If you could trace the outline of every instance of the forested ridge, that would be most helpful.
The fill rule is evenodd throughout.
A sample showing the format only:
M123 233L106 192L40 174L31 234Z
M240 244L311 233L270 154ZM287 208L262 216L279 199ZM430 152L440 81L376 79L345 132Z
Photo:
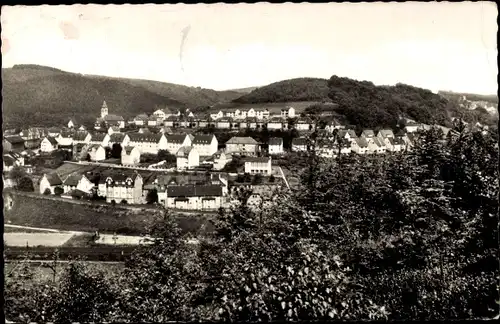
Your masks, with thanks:
M121 272L92 271L78 261L68 266L64 275L54 283L49 279L34 284L29 281L30 270L21 264L14 272L5 274L5 312L8 320L69 322L121 322L215 320L249 321L258 320L363 320L367 319L410 320L485 319L498 316L498 139L479 133L457 128L458 133L444 142L436 129L421 133L412 152L383 156L349 156L327 161L311 153L295 164L301 175L301 186L297 190L277 192L275 206L258 212L250 209L243 203L248 196L248 192L241 191L240 204L228 211L221 211L214 220L215 232L203 236L181 233L166 211L164 219L151 228L151 235L156 238L152 245L139 248ZM185 238L197 236L200 245L186 244Z

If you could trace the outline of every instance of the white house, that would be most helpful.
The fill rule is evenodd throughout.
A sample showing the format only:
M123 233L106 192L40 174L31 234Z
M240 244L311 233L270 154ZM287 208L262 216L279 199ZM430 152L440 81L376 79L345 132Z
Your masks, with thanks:
M156 117L162 121L171 116L173 116L173 114L170 109L166 107L167 108L162 109L158 109L152 114Z
M283 126L284 121L279 117L273 117L275 118L271 118L267 123L267 129L272 130L280 130L284 127Z
M136 116L133 121L136 126L142 126L146 125L148 120L148 116L145 114L141 114L137 116Z
M366 139L375 137L375 134L373 130L367 129L365 131L364 129L361 135L361 137L364 137Z
M225 166L228 163L232 161L232 155L224 152L222 150L217 152L213 155L214 162L213 166L214 170L222 170Z
M220 112L210 114L210 117L214 120L216 120L224 117L224 115L223 111L218 111Z
M164 134L142 133L144 134L136 133L131 133L127 134L130 139L128 145L131 146L136 146L142 154L147 153L154 154L158 154L158 150L165 150L168 148L167 143L167 139Z
M124 165L137 165L140 161L140 150L136 147L126 146L122 149L121 156L121 164Z
M312 120L309 118L305 117L303 118L299 118L295 123L295 129L299 131L306 131L313 130L314 128L314 124Z
M405 128L404 128L407 133L413 133L419 131L421 128L422 130L422 125L418 123L414 123L410 122L411 123L406 124Z
M295 109L292 107L287 107L283 109L281 109L281 117L288 118L294 118L295 116Z
M75 128L76 126L76 124L73 119L70 119L68 122L67 127L70 128Z
M186 134L173 134L171 135L167 135L166 138L166 149L172 154L176 154L178 150L182 147L188 147L192 145L192 137Z
M269 139L268 146L268 150L269 154L273 155L274 154L282 154L284 153L283 142L283 138L273 137Z
M195 135L192 141L192 145L196 150L199 154L201 156L211 156L217 152L218 148L218 141L215 135L211 134L209 135Z
M112 148L114 144L118 144L124 147L128 146L130 139L128 135L124 133L114 133L111 135L110 136L108 144L109 147Z
M89 144L92 137L92 136L89 132L85 131L77 131L73 136L73 144Z
M90 181L85 175L79 174L74 174L70 175L64 180L63 185L64 193L66 193L70 192L74 190L78 190L82 191L86 193L91 193L92 190L95 186L95 184Z
M115 133L120 133L121 131L119 127L115 126L110 126L108 129L108 135L110 135L110 136Z
M366 154L368 151L368 145L369 145L367 141L364 137L357 137L353 139L351 142L351 150L356 153L359 154Z
M245 173L271 175L272 170L271 165L271 157L250 157L245 159L244 168L245 166Z
M92 145L91 145L88 151L88 153L90 156L90 160L93 161L101 161L106 159L106 151L104 147L102 145L98 144L94 144Z
M73 137L72 133L63 131L63 132L60 133L58 137L55 138L59 145L62 146L71 146L73 143Z
M199 166L200 163L199 158L200 156L197 150L192 147L187 147L185 146L180 148L176 154L177 160L177 170L182 170L191 169L195 167Z
M259 150L259 143L254 139L250 137L233 137L226 142L226 153L235 153L247 155L255 155Z
M54 191L56 187L61 187L63 183L62 182L58 174L54 172L49 174L44 174L40 181L39 190L40 194L44 194L45 190L49 189L51 194L52 194L56 193Z
M106 133L95 133L91 135L91 138L89 144L94 145L101 145L105 147L106 147L109 145L110 135Z
M167 197L165 201L167 208L173 208L187 210L216 210L224 206L223 187L222 185L171 185L167 187Z
M46 153L51 152L58 149L58 144L57 140L53 137L45 137L41 142L40 147L40 151Z
M106 202L111 203L111 202L120 203L124 200L129 204L139 204L143 202L142 194L143 188L143 178L139 173L129 170L122 170L122 172L115 173L106 177L105 182L106 187L105 192Z
M378 134L377 132L377 137L381 139L389 138L393 138L395 137L393 131L390 129L381 129L383 130L379 130Z
M303 152L308 150L308 144L307 139L303 137L298 137L300 138L294 138L292 141L292 151L295 152Z

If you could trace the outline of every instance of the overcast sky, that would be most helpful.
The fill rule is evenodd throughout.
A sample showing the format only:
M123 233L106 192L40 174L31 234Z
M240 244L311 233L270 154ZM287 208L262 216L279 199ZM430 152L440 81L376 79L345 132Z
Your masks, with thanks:
M431 3L406 2L408 3L259 4L169 5L106 5L38 6L3 6L1 15L3 68L17 64L39 64L79 73L149 79L209 88L217 90L257 86L295 77L328 77L336 75L383 84L405 83L430 89L482 93L497 93L497 8L493 2Z

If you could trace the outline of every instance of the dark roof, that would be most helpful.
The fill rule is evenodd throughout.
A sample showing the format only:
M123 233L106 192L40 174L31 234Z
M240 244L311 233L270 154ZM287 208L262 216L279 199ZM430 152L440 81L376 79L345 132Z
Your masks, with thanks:
M292 145L302 146L307 145L308 145L307 140L307 139L303 137L298 137L300 138L294 138L292 141Z
M6 166L13 166L15 162L15 159L8 155L4 155L3 157L3 161Z
M368 130L364 130L362 133L363 136L368 137L374 137L375 135L373 130L367 129Z
M61 132L61 129L56 127L51 127L47 130L52 133L58 132Z
M283 139L281 138L275 137L271 137L268 144L271 145L282 145L283 143Z
M160 141L162 134L144 133L128 133L129 137L131 141L136 142L152 142L156 143Z
M257 145L258 143L256 140L251 137L233 137L227 141L226 144L252 144Z
M73 175L69 175L64 181L64 185L73 186L77 186L79 181L82 179L82 175L80 174L71 174Z
M73 131L67 130L62 130L60 134L61 136L65 138L69 138L73 137Z
M339 133L339 136L343 137L347 134L350 134L348 135L352 138L358 137L357 136L354 130L350 129L347 129L343 130L339 130L338 135Z
M177 157L187 157L193 148L194 147L188 147L184 146L180 148L176 154Z
M164 120L171 121L178 121L179 119L179 117L174 115L172 115L168 117Z
M114 133L110 135L110 142L122 142L125 136L125 134L123 133Z
M78 131L80 132L76 132L73 136L73 140L76 141L81 141L85 140L85 139L89 133L86 131Z
M222 190L222 186L216 185L187 185L185 186L167 186L167 197L196 197L217 196L223 196Z
M368 143L365 138L361 137L358 137L355 139L357 144L359 145L357 146L364 147L362 148L368 147Z
M62 184L62 181L57 173L51 173L49 174L45 174L46 177L48 181L51 186L60 185Z
M137 115L134 119L135 120L147 120L148 118L149 117L145 114L141 114Z
M213 134L209 135L195 135L193 140L192 142L193 146L195 144L211 144L212 140L213 140L214 136Z
M17 144L24 143L25 141L22 137L18 135L13 135L15 136L9 136L5 137L5 140L12 144Z
M108 177L112 179L114 181L112 182L117 182L124 181L128 178L132 179L134 182L135 180L139 174L138 173L131 170L119 170L121 171L113 172L113 173L106 176L105 178L107 179Z
M49 137L46 137L49 142L53 145L57 145L58 144L57 140L53 137L47 136Z
M243 161L248 162L253 162L266 163L270 161L272 159L269 157L248 157Z
M105 121L124 121L124 118L121 116L110 114L111 115L106 115L104 118Z
M91 141L97 141L102 142L106 136L108 134L104 133L94 133L93 135L92 133Z
M173 143L182 144L184 141L187 135L185 134L172 134L166 136L168 144L169 143Z
M125 154L130 154L131 152L134 148L133 146L126 146L123 150L127 153Z

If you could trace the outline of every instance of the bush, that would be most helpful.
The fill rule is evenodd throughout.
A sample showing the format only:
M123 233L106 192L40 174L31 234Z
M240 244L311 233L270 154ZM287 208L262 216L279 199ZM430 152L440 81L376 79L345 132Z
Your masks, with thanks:
M51 195L51 190L48 188L46 188L43 193L45 195Z
M26 176L19 179L16 187L17 189L18 190L28 192L34 192L34 186L32 181L30 177Z
M63 188L59 187L56 187L54 190L54 194L58 196L59 196L64 193L64 192Z
M123 199L121 202L121 204L128 204L127 200Z

